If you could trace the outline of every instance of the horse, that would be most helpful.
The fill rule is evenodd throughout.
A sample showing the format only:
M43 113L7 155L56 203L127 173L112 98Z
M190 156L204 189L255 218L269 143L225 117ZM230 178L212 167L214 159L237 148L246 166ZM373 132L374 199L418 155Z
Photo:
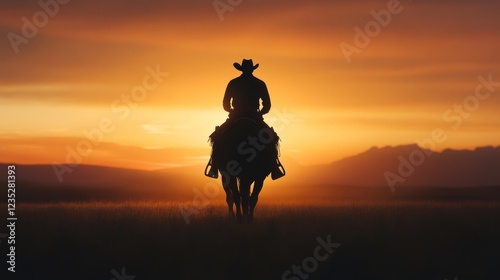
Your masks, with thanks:
M278 144L279 138L272 128L262 121L257 121L251 118L238 118L228 125L224 127L218 127L214 133L209 137L213 147L211 159L207 165L204 174L215 179L219 171L222 176L222 184L225 192L229 215L234 217L233 203L236 207L236 217L238 222L245 220L249 222L253 221L253 215L264 181L268 175L272 173L272 178L276 179L284 175L285 171L278 158ZM251 186L253 184L253 191L250 193ZM206 171L210 168L209 172Z

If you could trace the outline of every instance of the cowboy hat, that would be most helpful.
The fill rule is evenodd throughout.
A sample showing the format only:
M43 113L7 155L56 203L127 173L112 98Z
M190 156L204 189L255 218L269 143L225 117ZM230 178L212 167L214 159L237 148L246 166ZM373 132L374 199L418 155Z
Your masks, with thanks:
M250 71L250 72L258 68L259 66L259 64L253 65L253 63L252 59L246 60L247 59L243 59L242 63L240 64L236 62L232 65L238 70L244 72Z

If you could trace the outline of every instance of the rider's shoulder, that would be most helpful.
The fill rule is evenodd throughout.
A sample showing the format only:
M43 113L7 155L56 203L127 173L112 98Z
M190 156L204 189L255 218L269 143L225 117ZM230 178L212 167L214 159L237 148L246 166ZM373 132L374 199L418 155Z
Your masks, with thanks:
M262 80L252 75L251 77L254 82L265 85L265 82Z
M265 82L262 80L252 75L250 76L246 76L242 75L232 79L229 83L229 84L248 83L248 82L255 83L263 85L265 85Z
M261 83L265 83L264 84L266 83L262 80L254 76L255 80Z

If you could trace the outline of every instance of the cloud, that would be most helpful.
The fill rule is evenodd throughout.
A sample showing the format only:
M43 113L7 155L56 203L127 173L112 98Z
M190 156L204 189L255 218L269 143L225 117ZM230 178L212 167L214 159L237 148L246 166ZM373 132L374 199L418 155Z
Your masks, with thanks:
M182 132L187 127L180 125L159 124L143 124L142 127L146 132L152 134L169 135L178 134Z
M104 165L111 166L128 167L136 169L157 169L169 166L180 166L204 163L209 152L207 148L203 149L195 148L158 148L152 149L144 147L119 145L114 143L106 142L102 142L97 146L93 146L90 153L80 153L78 144L83 139L71 137L11 137L0 136L0 162L9 162L21 164L50 164L56 162L64 164L69 163L75 164L76 156L81 158L80 164L93 165Z

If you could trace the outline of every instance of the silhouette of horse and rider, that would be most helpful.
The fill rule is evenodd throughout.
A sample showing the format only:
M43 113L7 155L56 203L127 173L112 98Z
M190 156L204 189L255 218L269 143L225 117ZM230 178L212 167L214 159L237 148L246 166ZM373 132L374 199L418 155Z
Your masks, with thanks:
M263 115L269 112L271 108L271 100L265 83L253 75L253 71L258 68L259 64L254 65L252 60L243 59L241 64L237 63L233 64L236 69L242 72L240 76L230 81L226 89L223 100L223 109L229 113L227 120L215 129L209 138L212 148L211 157L205 169L205 175L212 178L217 178L220 172L222 179L223 187L226 193L226 199L229 215L234 216L233 203L236 207L236 217L238 222L245 220L249 222L253 220L253 213L258 200L258 195L262 189L265 178L270 174L273 180L285 176L285 171L279 160L279 137L273 129L264 122ZM251 184L253 184L253 189L250 195Z

